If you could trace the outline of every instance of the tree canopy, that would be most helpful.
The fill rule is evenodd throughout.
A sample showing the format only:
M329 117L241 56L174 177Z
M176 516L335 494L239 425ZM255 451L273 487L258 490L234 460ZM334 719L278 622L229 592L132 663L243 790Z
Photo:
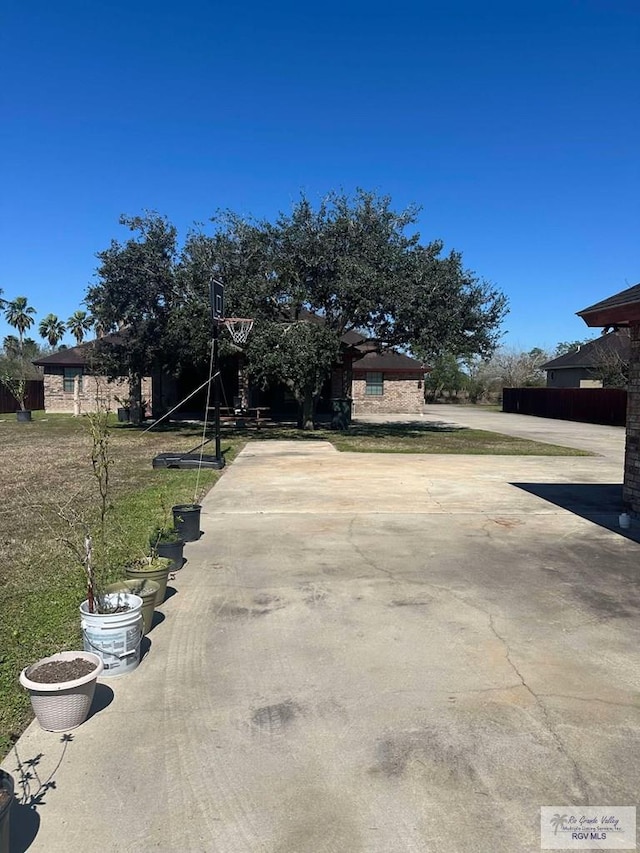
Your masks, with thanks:
M34 308L28 305L27 297L19 296L13 300L5 303L5 320L18 331L20 346L22 348L25 332L33 325L34 321L33 316L36 312Z
M84 339L85 333L89 331L94 325L93 319L84 310L77 310L67 319L66 327L71 334L75 337L77 345L80 345Z
M56 347L64 335L66 328L65 324L53 313L49 313L40 323L38 329L39 333L42 338L46 339L51 347Z
M333 191L316 207L303 195L289 213L281 213L271 223L223 211L213 218L213 234L193 230L178 253L176 229L158 214L120 219L137 235L123 244L113 240L109 248L99 254L98 283L90 288L86 301L91 314L107 329L123 328L122 341L110 350L110 374L140 376L154 368L176 370L187 364L206 364L211 333L209 288L212 276L225 282L226 315L255 318L254 329L245 352L247 372L262 383L284 381L307 410L336 362L341 335L354 329L376 340L380 348L397 347L426 360L448 353L456 358L489 357L499 341L501 323L507 312L506 296L465 268L459 251L445 253L441 240L422 243L416 230L418 208L394 211L389 197L359 190L353 197Z
M555 357L579 351L581 347L595 340L595 337L590 337L585 339L570 341L563 341L558 343L555 348Z
M121 217L120 222L136 235L123 243L113 240L108 248L97 255L100 262L97 271L98 283L89 287L85 301L94 320L105 332L121 330L121 335L107 343L97 340L94 354L95 364L113 378L124 375L130 377L132 390L132 419L137 420L140 414L140 384L142 376L166 367L166 356L170 351L164 334L175 299L174 286L177 251L176 246L176 229L166 219L155 214L149 214L143 217Z

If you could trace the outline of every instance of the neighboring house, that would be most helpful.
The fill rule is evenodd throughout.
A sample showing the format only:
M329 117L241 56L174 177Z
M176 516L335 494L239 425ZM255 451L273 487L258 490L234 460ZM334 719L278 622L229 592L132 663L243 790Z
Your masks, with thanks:
M630 350L629 355L629 379L627 391L627 412L626 439L623 499L636 516L640 515L640 284L637 284L577 313L589 327L625 327L629 329Z
M352 363L352 386L353 414L402 413L414 414L422 412L424 403L424 376L427 369L422 363L406 355L392 351L377 352L368 351Z
M89 367L91 352L94 342L86 342L74 347L62 349L51 355L33 361L34 364L43 368L44 374L44 401L45 411L51 413L70 413L79 414L95 410L99 400L108 404L109 408L115 411L119 405L118 400L123 400L129 397L129 379L123 378L109 383L105 376L93 376ZM142 382L142 397L150 407L152 403L152 393L151 380L145 377Z
M623 328L608 333L583 345L574 351L560 356L540 366L547 373L546 386L550 388L569 388L602 387L603 382L601 377L607 366L613 367L616 361L628 364L630 349L630 342L628 330Z

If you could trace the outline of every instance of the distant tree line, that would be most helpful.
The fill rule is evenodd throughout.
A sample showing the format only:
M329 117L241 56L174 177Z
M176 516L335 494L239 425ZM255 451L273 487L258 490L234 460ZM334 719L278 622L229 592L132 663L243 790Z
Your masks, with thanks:
M64 322L51 312L38 325L38 331L42 339L47 342L49 348L44 348L31 338L26 336L35 322L36 309L28 303L27 296L18 296L12 300L3 299L3 290L0 288L0 310L8 324L16 330L17 334L4 336L0 353L0 375L24 378L37 378L41 375L39 370L32 365L32 360L49 354L57 348L67 330L75 337L77 344L82 343L86 335L94 326L94 321L86 311L77 310Z
M536 347L528 351L522 351L515 348L497 347L488 359L459 359L450 353L444 353L433 361L431 371L425 380L425 396L428 401L465 398L473 402L498 400L504 387L537 387L546 385L546 371L542 369L542 365L560 356L577 351L582 347L599 339L593 337L580 340L559 342L552 351ZM602 382L602 387L623 388L627 387L629 365L618 353L603 346L596 354L596 358L590 370L591 377Z

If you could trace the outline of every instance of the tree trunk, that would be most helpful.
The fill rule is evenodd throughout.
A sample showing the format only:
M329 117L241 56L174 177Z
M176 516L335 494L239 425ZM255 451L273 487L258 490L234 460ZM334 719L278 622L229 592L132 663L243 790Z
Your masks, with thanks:
M298 424L298 428L305 430L314 430L314 399L312 391L305 391L304 397L300 403L300 410Z
M142 412L141 401L142 397L141 380L141 376L131 375L130 378L130 423L137 425L141 424L142 416Z

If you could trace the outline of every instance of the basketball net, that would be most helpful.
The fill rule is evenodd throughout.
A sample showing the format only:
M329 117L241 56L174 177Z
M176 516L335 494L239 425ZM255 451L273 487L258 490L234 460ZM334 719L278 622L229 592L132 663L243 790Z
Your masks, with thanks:
M224 318L222 321L227 329L234 343L237 345L246 343L249 334L254 324L254 320L249 318L232 318Z

